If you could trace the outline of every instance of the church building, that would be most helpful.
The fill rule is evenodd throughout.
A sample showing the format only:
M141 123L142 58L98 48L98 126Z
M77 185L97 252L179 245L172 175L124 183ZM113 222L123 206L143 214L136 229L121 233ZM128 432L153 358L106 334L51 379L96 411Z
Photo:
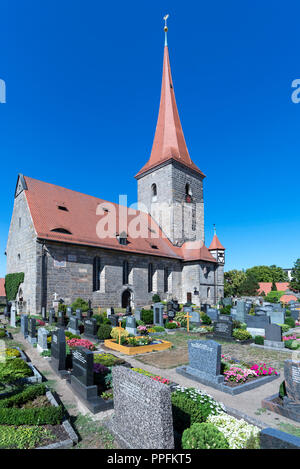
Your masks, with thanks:
M176 299L181 303L190 302L196 304L215 304L224 296L224 276L225 250L215 233L209 248L204 245L204 218L203 181L205 176L189 156L176 104L167 43L167 28L165 28L165 40L160 107L154 140L149 160L136 175L139 211L19 174L14 197L14 204L6 251L7 259L7 273L24 273L24 282L20 284L17 299L25 312L40 313L43 306L48 310L53 304L54 299L62 299L65 304L70 304L78 297L92 301L92 306L111 307L137 307L149 305L155 292L163 300Z

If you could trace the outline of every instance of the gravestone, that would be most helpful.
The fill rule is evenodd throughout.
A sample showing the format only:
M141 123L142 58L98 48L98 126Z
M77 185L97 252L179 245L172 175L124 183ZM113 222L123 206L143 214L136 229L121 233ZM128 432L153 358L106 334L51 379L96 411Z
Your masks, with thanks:
M69 305L66 309L66 315L69 319L72 315L73 313L73 308L70 306Z
M135 309L134 314L134 318L135 316L136 321L140 321L141 319L141 315L142 313L140 309Z
M235 319L236 319L237 309L236 307L232 307L231 310L231 316Z
M245 321L247 325L247 331L251 333L252 337L254 337L258 335L265 336L265 329L267 325L271 324L270 321L270 317L266 315L256 316L258 315L246 315L246 317Z
M201 304L201 311L205 313L206 315L207 313L207 312L210 307L211 306L207 304L203 304L202 306Z
M66 343L65 332L63 328L59 328L52 332L51 349L51 365L54 370L64 376L67 375L66 366Z
M158 325L162 327L164 327L163 317L164 311L164 305L160 303L155 303L153 306L153 323L154 325Z
M246 302L245 307L246 314L250 314L249 313L252 307L252 303L248 302Z
M284 371L285 381L286 395L283 400L283 406L290 411L298 415L298 421L300 421L300 361L290 360L286 360L284 363Z
M29 334L27 338L27 339L32 345L37 343L36 332L36 319L34 318L29 318Z
M207 310L206 314L213 322L218 321L219 315L219 311L217 309L213 308L209 308L211 307L207 308Z
M107 308L107 317L109 317L112 313L111 308Z
M21 331L25 339L28 335L28 314L23 313L22 315L21 313Z
M213 340L188 340L189 366L182 366L175 369L179 373L208 385L222 384L224 381L224 377L221 373L221 345Z
M84 335L88 337L93 339L97 339L97 332L98 328L97 321L95 318L89 318L84 321Z
M176 315L176 312L173 310L168 310L167 313L168 317L168 321L173 321Z
M114 396L114 413L109 425L111 431L121 443L121 446L132 449L163 449L170 450L174 449L174 436L171 397L171 391L169 387L148 377L133 371L123 366L117 366L112 369Z
M38 330L38 334L37 349L41 352L46 351L48 350L47 337L48 333L46 329L42 327L41 326Z
M265 331L265 336L264 345L268 347L276 348L277 349L284 348L284 342L282 342L282 329L279 325L275 324L270 324L266 326Z
M119 325L118 320L119 322L119 316L115 315L110 315L109 318L110 324L111 322L112 327L118 327Z
M92 318L93 314L93 310L91 304L91 300L89 300L88 303L87 317L88 319Z
M126 318L126 329L129 333L133 335L137 335L137 333L136 320L134 316L130 316Z
M10 318L10 327L16 328L16 313L17 313L15 304L13 304L11 309Z
M225 306L223 307L227 306L231 306L232 304L232 298L230 297L225 297L227 298L223 298L222 303Z
M55 312L54 308L50 308L49 313L49 323L50 325L54 323L55 321Z
M76 318L80 321L82 321L82 310L80 309L76 309Z
M215 324L214 328L213 337L218 339L232 340L233 325L233 321L231 316L227 315L222 315L221 313L218 320Z
M68 331L76 335L80 335L80 332L78 326L78 318L74 316L73 315L70 319L68 326Z
M64 312L62 311L58 311L58 327L65 327L65 321Z
M73 391L83 400L86 407L94 413L113 407L113 401L106 402L98 396L98 389L96 385L94 385L94 353L83 347L78 347L72 351L72 359L73 369L71 375L71 380L70 384Z
M47 319L46 310L46 309L43 305L42 310L42 319L45 320Z
M267 311L267 316L269 316L272 324L284 324L285 320L285 316L284 311L278 311L272 310L274 311Z
M131 305L130 307L129 304L126 308L126 315L131 315L132 313Z
M237 299L236 311L236 315L235 319L243 323L245 322L246 312L246 304L244 301L238 300Z

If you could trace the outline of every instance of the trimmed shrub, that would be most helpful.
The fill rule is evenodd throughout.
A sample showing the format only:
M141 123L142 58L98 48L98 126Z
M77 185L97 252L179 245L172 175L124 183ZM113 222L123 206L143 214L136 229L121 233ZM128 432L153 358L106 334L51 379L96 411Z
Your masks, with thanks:
M146 310L142 309L141 313L141 317L142 321L146 324L153 324L153 311L151 310Z
M178 324L171 322L169 322L165 324L165 328L168 329L176 329L177 325Z
M285 324L289 325L291 327L289 328L294 328L295 326L295 320L291 317L286 317L285 320Z
M110 336L114 339L118 340L119 338L119 329L118 327L114 327L111 331ZM127 330L123 329L121 331L121 339L124 339L126 340L129 335L129 332ZM121 341L122 344L122 340Z
M213 425L209 423L195 423L189 428L184 431L182 437L182 449L229 449L229 443L221 432Z
M220 308L220 314L225 314L230 315L231 311L231 307L230 305L226 305L228 306L224 306L223 308Z
M233 332L233 336L235 339L243 341L244 340L248 340L252 338L251 334L247 330L241 329L234 329Z
M38 383L40 384L31 385L27 387L22 391L10 397L0 400L0 408L7 408L16 406L20 406L30 400L34 400L37 397L46 394L46 387L44 383Z
M160 326L154 326L153 328L154 332L164 332L165 328L164 330L164 327Z
M6 333L5 329L0 329L0 338L2 338L6 337Z
M76 309L81 309L83 313L84 312L88 311L88 302L84 300L81 298L77 298L71 305L74 311L76 311Z
M255 344L262 345L264 345L264 337L262 336L255 336L254 340Z
M210 317L204 313L200 313L201 320L202 324L206 325L210 325L212 322Z
M62 406L54 407L53 405L48 407L34 408L30 409L8 408L0 408L0 424L3 425L57 425L61 423L63 418L63 410Z
M278 324L282 329L282 333L286 333L287 332L290 330L290 326L287 324Z
M98 338L101 340L109 339L111 337L112 327L108 324L101 324L99 327L97 334Z
M12 383L22 378L32 376L33 372L32 370L26 362L19 358L14 358L16 359L11 359L5 362L0 363L0 383Z
M158 294L154 294L152 297L152 302L155 303L161 302L161 299L159 295Z

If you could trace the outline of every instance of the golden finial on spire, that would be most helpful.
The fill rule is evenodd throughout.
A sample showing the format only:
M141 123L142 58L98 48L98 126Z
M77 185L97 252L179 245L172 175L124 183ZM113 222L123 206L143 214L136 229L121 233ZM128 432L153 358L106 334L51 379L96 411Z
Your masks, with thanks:
M167 20L169 16L169 14L168 14L166 15L165 15L163 19L164 19L165 23L164 29L165 33L165 46L167 46L167 33L168 29L167 24Z
M167 32L168 30L167 24L167 20L169 16L169 14L165 15L163 19L164 19L165 23L164 31Z

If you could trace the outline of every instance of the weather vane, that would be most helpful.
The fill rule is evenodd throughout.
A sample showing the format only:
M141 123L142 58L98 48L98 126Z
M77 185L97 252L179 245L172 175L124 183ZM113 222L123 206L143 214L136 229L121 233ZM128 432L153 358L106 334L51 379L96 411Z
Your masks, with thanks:
M166 15L165 15L163 19L164 19L165 23L164 29L165 33L165 46L167 46L167 33L168 29L167 24L167 20L169 16L169 14L168 14Z
M214 229L214 233L216 236L216 226L217 225L213 224Z

